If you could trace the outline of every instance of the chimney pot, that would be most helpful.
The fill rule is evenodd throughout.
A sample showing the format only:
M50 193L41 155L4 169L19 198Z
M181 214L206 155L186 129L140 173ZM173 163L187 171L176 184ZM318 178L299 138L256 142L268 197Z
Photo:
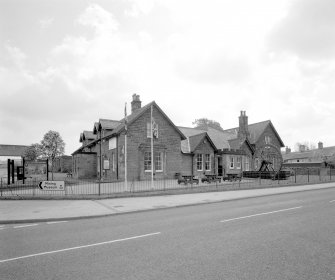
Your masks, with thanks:
M132 99L131 106L131 112L133 113L139 109L141 108L141 106L140 95L134 94L132 96L133 101Z

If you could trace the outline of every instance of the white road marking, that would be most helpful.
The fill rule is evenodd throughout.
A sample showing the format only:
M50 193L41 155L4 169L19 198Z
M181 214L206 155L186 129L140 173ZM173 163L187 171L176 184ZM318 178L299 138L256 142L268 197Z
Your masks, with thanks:
M17 228L22 228L36 226L39 224L30 224L26 225L18 226L12 227L16 229Z
M47 224L52 224L65 223L69 221L55 221L53 222L47 222Z
M303 207L301 206L297 206L299 207L296 207L284 209L268 212L261 213L245 216L234 218L223 220L219 222L223 222L222 223L226 222L242 219L258 216L271 214L281 212L293 210L298 209Z
M328 201L331 203L335 202L335 200L331 200L333 201Z
M67 251L80 249L97 246L113 243L125 241L135 239L151 236L161 234L161 232L154 232L156 233L152 233L141 235L131 237L120 239L91 244L73 247L58 250L43 252L35 254L28 255L12 258L8 259L0 260L0 263L8 262L16 260L29 258L39 256L50 254L58 253Z

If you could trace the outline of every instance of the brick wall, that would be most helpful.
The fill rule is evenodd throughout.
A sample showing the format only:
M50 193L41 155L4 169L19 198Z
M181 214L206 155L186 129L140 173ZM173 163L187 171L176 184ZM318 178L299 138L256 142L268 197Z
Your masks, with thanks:
M264 131L255 144L255 152L253 157L253 161L254 169L258 170L260 164L262 159L270 160L272 163L274 158L274 169L277 170L281 165L283 161L283 160L280 148L281 149L280 143L276 135L270 125L264 130ZM265 136L269 136L271 138L271 142L270 143L266 143L265 138ZM259 165L255 166L256 159L258 159Z
M81 153L73 155L73 177L76 178L80 179L87 178L96 178L97 176L97 155L94 153Z

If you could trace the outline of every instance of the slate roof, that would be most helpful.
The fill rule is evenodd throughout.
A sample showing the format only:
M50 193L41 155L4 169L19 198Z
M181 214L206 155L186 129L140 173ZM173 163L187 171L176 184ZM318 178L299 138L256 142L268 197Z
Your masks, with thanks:
M0 145L0 156L23 156L23 155L25 151L28 147L29 146L19 145Z
M287 154L283 154L283 160L285 161L289 160L302 159L309 159L309 160L314 162L318 162L326 160L331 157L335 157L335 146L331 146L329 147L325 147L321 149L315 149L303 152L292 152Z
M206 132L214 144L217 149L231 149L229 142L229 140L236 138L236 134L229 133L209 127L208 128L207 130L203 130L195 128L181 127L178 128L186 135L184 136L190 137Z
M125 117L119 121L103 119L99 119L99 121L94 123L93 133L95 134L98 130L99 126L99 123L101 124L103 129L109 130L105 136L101 139L106 139L110 138L119 134L125 130ZM128 116L127 115L127 120L128 126L135 121L148 110L150 109L151 105L155 107L166 119L175 129L181 136L181 140L185 140L186 137L180 130L170 119L156 103L153 101L140 108ZM71 154L73 155L77 153L82 151L86 147L93 145L91 144L97 143L100 139L96 139L86 145L79 148Z
M174 124L170 119L163 111L155 102L156 101L153 101L140 108L133 113L131 115L127 116L127 121L128 125L129 125L135 121L148 110L150 109L151 105L155 107L175 129L180 135L182 139L182 140L186 139L185 135L182 133L178 127L174 125ZM124 118L119 121L119 125L114 129L112 134L110 135L116 135L122 132L125 128L125 118Z
M255 144L258 140L261 135L267 127L269 125L271 126L275 133L278 138L279 142L281 145L281 147L284 147L284 144L276 130L270 120L265 120L267 121L264 121L248 125L248 129L250 133L250 138L249 140L251 144ZM234 134L236 136L233 138L237 138L237 136L239 129L238 127L234 128L233 128L225 130L223 131L225 132Z
M87 130L83 131L84 132L80 134L80 142L83 142L85 140L94 140L98 137L92 132L94 131L85 131Z
M203 132L199 134L195 134L191 136L187 137L187 139L181 141L181 149L183 153L191 153L195 151L202 141L203 141L205 137L213 147L215 151L217 149L215 145L212 141L210 137L208 136L207 132Z

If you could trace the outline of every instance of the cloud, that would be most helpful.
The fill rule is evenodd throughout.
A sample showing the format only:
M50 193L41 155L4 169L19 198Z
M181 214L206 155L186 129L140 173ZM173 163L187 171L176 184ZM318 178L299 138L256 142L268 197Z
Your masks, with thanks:
M302 59L317 60L326 60L335 56L335 19L334 15L335 9L335 2L332 0L296 0L291 6L287 14L272 30L268 38L269 49L278 52L285 52L294 54Z
M54 18L51 17L49 18L40 19L39 21L39 24L41 28L42 29L46 29L54 22Z
M211 55L211 56L203 58L196 57L185 61L181 61L177 62L177 70L180 75L185 78L191 80L195 82L207 83L212 84L212 83L217 84L224 83L228 82L237 83L244 81L248 76L250 71L247 61L240 58L236 58L226 57L222 55Z

